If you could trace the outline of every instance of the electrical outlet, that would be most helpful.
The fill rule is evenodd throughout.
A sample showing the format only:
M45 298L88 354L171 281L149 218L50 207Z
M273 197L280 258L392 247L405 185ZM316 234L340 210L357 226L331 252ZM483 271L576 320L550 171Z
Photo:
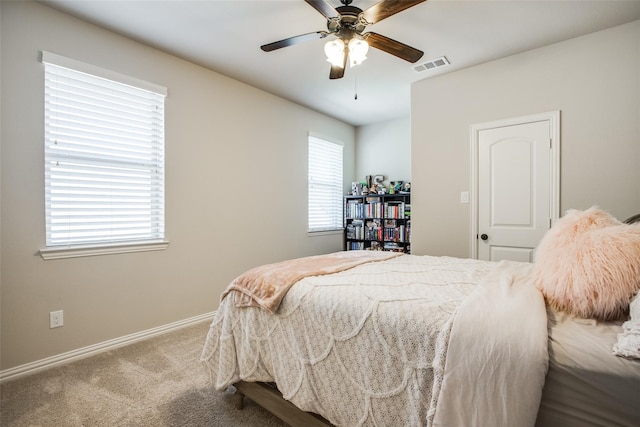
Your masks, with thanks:
M63 318L63 310L60 310L56 311L50 312L50 329L61 327L64 325Z

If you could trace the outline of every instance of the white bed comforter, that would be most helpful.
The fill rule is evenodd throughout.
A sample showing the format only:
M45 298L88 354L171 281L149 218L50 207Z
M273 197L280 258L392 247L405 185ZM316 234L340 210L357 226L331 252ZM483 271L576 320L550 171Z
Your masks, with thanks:
M209 331L201 358L210 369L215 387L222 390L240 380L275 382L285 398L304 410L320 414L337 426L533 426L547 369L547 318L542 296L528 281L529 263L496 263L458 258L405 255L389 260L366 264L335 274L303 278L289 290L275 315L258 308L236 308L229 297L223 300Z

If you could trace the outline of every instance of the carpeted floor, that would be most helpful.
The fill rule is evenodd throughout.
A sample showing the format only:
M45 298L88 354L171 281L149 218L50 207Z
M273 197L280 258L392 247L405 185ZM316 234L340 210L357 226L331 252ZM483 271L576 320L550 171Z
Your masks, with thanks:
M230 427L234 426L253 427L286 427L286 424L247 399L243 410L234 409L233 390L217 391L211 386L208 373L199 360L209 322L204 322L124 347L18 379L5 382L0 387L0 425L4 427L33 426L82 427L103 426L141 426Z

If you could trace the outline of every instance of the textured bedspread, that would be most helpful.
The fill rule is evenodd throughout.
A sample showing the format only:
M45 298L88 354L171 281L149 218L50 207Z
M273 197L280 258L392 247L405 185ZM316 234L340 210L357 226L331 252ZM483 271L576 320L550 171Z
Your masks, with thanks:
M303 278L290 289L275 315L256 307L236 308L231 298L224 299L211 326L201 358L209 366L216 389L223 389L239 380L276 382L284 397L302 409L320 414L337 426L432 426L435 417L442 421L439 411L440 392L444 382L447 391L457 386L463 393L469 384L455 384L458 379L445 374L450 336L459 308L469 295L478 293L480 283L503 265L495 263L456 258L405 255L388 260L364 264L335 274ZM546 347L546 317L543 318L544 342ZM534 425L535 413L529 423L508 425ZM479 336L472 349L482 344ZM544 380L544 371L534 386ZM466 352L462 342L458 352Z

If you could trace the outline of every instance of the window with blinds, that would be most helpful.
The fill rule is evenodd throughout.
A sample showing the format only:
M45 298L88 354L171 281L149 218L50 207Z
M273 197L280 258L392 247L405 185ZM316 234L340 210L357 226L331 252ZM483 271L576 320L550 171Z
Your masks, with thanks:
M339 230L343 228L343 207L343 149L342 145L323 140L309 135L308 146L308 232L315 232Z
M42 60L45 72L45 170L46 248L114 245L126 243L158 241L164 239L164 102L167 89L43 51Z

